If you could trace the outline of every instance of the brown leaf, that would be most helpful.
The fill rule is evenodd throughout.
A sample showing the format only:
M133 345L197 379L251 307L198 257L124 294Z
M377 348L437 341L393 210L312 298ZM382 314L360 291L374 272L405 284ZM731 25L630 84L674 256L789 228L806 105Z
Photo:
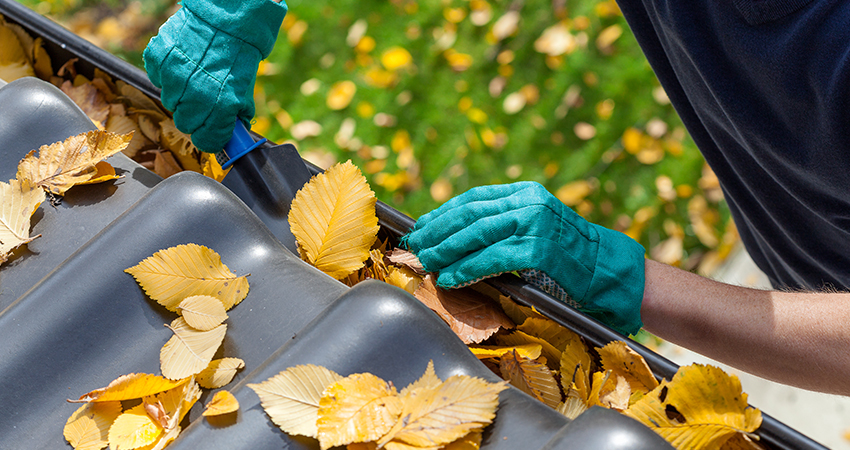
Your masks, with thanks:
M181 172L183 170L170 151L159 151L155 152L154 167L154 172L161 177L166 178Z
M464 343L468 344L479 343L488 338L502 328L513 328L513 323L504 313L499 306L487 297L471 289L445 290L436 286L430 274L420 284L414 295L418 299L435 312L445 321Z
M102 93L91 84L87 83L76 85L70 81L66 81L61 85L61 90L94 122L102 126L104 126L109 114L110 106L106 101Z
M416 255L409 251L400 248L396 248L387 254L387 258L394 264L409 268L419 275L424 275L427 273Z

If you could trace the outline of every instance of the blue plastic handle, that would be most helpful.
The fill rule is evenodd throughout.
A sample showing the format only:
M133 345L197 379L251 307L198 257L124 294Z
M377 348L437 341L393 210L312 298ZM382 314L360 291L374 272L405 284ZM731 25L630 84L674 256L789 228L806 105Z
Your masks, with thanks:
M226 161L220 161L222 168L226 169L238 159L267 141L266 137L255 143L243 121L237 118L232 138L225 146L223 151Z

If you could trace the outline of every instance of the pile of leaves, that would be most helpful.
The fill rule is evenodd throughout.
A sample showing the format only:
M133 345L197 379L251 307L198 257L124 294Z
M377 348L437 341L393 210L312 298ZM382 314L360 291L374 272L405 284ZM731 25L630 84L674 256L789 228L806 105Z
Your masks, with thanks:
M63 435L76 450L98 450L107 446L114 449L127 448L161 449L178 436L181 430L180 423L202 393L201 388L218 389L230 383L238 371L246 366L241 359L232 357L212 359L223 341L226 330L227 311L241 302L250 291L246 276L238 276L230 271L215 251L197 244L185 244L159 251L126 271L134 277L150 298L179 316L169 324L164 324L174 333L160 351L161 376L143 373L133 373L119 377L106 387L89 392L74 402L85 402L67 421ZM203 415L207 417L226 417L239 409L238 401L228 391L219 390L207 404Z
M425 273L415 256L401 249L387 250L388 241L379 240L374 195L358 168L348 161L313 177L297 194L289 214L289 221L303 259L333 277L351 285L366 279L377 279L407 290L437 314L486 366L516 387L572 419L594 405L617 410L640 421L657 432L679 449L719 448L760 448L753 433L761 423L761 413L748 405L738 379L712 366L693 365L681 368L671 380L658 381L642 357L621 340L599 348L590 348L580 336L540 314L482 286L448 290L437 287L432 274Z
M119 134L132 133L132 139L122 151L125 155L165 178L185 170L198 172L220 181L226 174L212 155L198 151L191 142L190 137L177 129L169 113L142 92L121 80L114 80L99 68L95 68L91 79L77 73L75 68L76 58L70 59L54 73L50 58L44 48L41 37L34 39L20 26L7 22L0 14L0 48L4 49L0 54L0 79L10 82L25 76L36 76L58 87L74 101L99 129Z
M93 131L70 137L64 141L42 146L38 151L32 150L20 161L15 179L0 183L0 264L6 262L12 255L15 250L40 236L30 236L31 218L49 194L56 201L75 185L98 183L118 178L113 167L104 160L125 148L132 139L132 132L120 135L104 131Z

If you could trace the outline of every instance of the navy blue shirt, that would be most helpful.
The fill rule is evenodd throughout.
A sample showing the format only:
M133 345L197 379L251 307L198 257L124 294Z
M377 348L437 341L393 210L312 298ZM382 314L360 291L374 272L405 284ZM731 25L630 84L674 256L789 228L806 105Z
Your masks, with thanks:
M839 0L619 0L620 7L666 92L707 161L717 175L744 244L758 266L768 275L774 287L850 289L850 2Z

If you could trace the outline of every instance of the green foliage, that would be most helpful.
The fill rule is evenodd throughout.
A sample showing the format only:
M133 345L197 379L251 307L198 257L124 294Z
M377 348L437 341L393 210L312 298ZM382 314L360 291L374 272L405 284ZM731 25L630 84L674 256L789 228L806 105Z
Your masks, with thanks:
M631 234L651 252L665 250L662 261L694 268L708 251L724 257L735 237L715 183L703 175L704 161L666 98L614 1L578 0L569 2L546 0L338 1L334 3L288 0L289 12L272 55L260 67L256 88L257 114L253 129L276 142L292 141L306 158L324 167L349 158L362 169L379 199L416 218L451 197L477 185L527 180L540 182L590 221ZM108 40L104 46L134 62L157 26L139 26L137 39ZM572 44L548 56L541 52L540 36L560 23L564 26L557 38ZM148 0L139 19L161 24L174 4L160 0ZM48 0L51 14L84 13L84 0ZM345 80L352 81L357 91L331 108L328 103L334 84ZM412 60L398 69L382 65L384 52L404 48ZM521 17L516 27L498 35L512 10ZM304 131L305 121L316 121L322 130ZM353 134L339 133L342 126L354 122ZM45 2L24 1L41 10ZM111 0L108 6L123 6L122 0ZM375 73L388 79L376 83Z

